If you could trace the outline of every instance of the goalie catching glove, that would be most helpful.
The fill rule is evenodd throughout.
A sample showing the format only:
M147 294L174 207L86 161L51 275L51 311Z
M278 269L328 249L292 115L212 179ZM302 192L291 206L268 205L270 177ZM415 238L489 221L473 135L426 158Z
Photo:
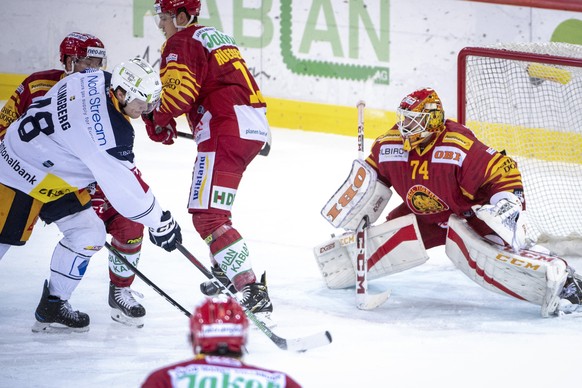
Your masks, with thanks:
M522 210L522 204L519 198L514 194L510 192L501 192L492 196L490 200L491 205L474 205L472 208L478 218L482 220L507 243L516 251L526 247L526 214Z
M169 252L173 251L176 247L176 242L182 242L181 229L177 222L174 219L169 211L164 211L161 218L161 224L155 228L149 228L149 234L151 242Z
M172 117L168 124L164 126L156 125L154 121L154 117L153 112L151 113L142 115L142 119L145 124L147 133L151 140L161 143L165 145L170 145L174 143L174 139L177 138L177 125L174 119Z

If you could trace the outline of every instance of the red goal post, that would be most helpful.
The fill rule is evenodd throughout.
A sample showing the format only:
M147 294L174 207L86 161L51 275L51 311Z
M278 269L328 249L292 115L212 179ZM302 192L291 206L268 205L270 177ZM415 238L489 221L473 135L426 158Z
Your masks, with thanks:
M504 150L517 161L523 178L529 223L528 237L562 255L579 254L582 244L582 101L582 46L563 43L514 43L489 47L467 47L460 51L458 58L458 121L467 126L485 143L499 150Z

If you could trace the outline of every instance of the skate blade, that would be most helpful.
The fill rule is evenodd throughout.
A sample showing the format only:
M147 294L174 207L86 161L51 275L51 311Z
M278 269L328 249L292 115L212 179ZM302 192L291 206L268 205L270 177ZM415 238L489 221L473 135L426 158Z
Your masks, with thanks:
M130 317L126 315L121 311L115 308L111 308L111 318L115 321L124 325L138 328L142 328L144 325L144 317Z
M72 332L81 333L89 331L89 326L82 327L78 328L74 327L71 327L57 323L45 323L36 321L32 328L32 332L37 333L63 334L72 333Z

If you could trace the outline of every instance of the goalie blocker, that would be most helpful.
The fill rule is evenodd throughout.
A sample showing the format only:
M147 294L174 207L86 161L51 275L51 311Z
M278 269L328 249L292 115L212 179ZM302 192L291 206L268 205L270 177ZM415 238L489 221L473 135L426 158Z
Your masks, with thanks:
M378 180L376 171L363 161L355 159L352 165L352 169L349 176L339 189L330 199L321 211L322 216L327 220L336 228L342 228L350 230L355 230L364 216L368 216L370 224L374 223L379 217L390 199L392 192L388 187Z

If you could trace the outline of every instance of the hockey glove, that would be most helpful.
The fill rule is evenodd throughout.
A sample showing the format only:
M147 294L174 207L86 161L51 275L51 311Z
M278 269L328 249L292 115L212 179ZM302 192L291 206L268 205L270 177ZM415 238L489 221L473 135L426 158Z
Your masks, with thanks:
M516 251L518 251L526 246L526 229L525 214L522 210L522 203L513 193L505 192L494 195L491 199L492 204L480 206L478 205L471 206L477 217L482 220L496 233Z
M160 227L154 228L149 228L150 241L156 245L170 252L176 249L176 242L182 242L181 228L171 215L170 211L164 211L162 215Z
M171 118L169 123L165 126L156 125L153 119L153 113L141 115L146 127L147 133L151 140L167 145L170 145L174 143L174 140L177 136L177 129L175 120Z

